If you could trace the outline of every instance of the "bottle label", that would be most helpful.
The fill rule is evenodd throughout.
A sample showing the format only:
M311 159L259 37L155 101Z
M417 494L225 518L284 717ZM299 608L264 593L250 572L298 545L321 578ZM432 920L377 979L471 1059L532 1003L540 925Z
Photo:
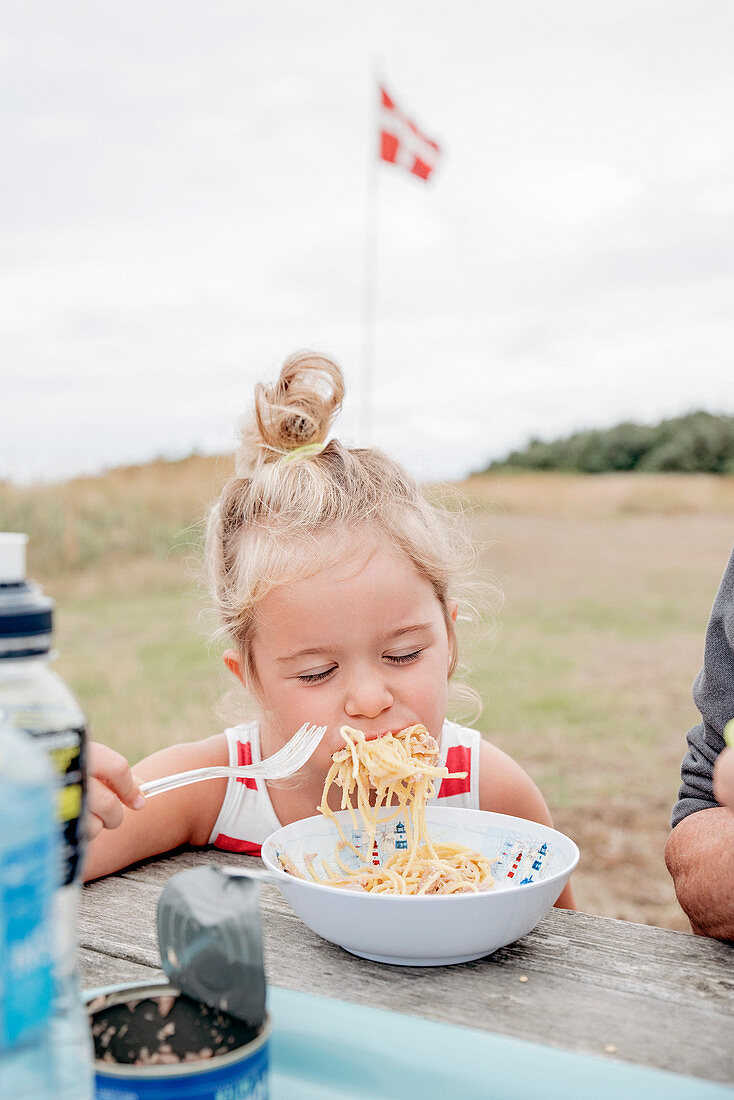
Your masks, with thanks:
M77 878L84 852L84 816L86 808L86 728L81 726L52 732L42 732L30 731L47 753L53 765L57 777L56 816L62 833L62 885L67 885Z
M31 735L46 752L53 766L57 778L56 817L60 827L62 844L62 867L61 886L67 886L81 873L81 864L84 854L84 823L87 787L86 762L87 731L85 725L67 725L68 716L49 707L28 704L21 706L0 706L0 719L5 725Z
M32 1036L48 1017L53 996L51 902L56 869L56 851L55 838L47 834L4 853L0 866L0 1013L0 1049L11 1047Z

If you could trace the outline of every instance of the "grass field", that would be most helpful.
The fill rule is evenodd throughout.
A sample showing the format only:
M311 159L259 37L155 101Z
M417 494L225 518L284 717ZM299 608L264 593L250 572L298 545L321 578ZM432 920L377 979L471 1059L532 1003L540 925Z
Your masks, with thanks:
M557 826L577 840L583 856L576 877L577 899L586 911L674 928L685 928L662 858L686 730L698 719L689 692L701 662L707 616L733 542L734 479L704 476L504 474L474 478L461 485L483 569L500 583L505 602L463 637L467 678L485 700L478 728L527 767L547 796ZM224 717L218 705L229 683L220 663L221 646L208 643L213 628L197 573L203 517L228 468L228 461L193 457L180 463L156 463L56 486L22 489L0 484L0 529L30 532L29 570L57 600L58 669L74 687L91 719L94 736L124 751L131 761L159 746L219 731Z

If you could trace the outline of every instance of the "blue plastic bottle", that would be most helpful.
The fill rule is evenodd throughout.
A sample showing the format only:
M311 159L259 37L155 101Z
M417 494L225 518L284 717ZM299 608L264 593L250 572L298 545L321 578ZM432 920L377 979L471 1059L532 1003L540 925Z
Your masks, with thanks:
M56 1091L50 1045L50 1020L53 990L52 961L52 923L53 899L58 879L58 837L54 811L55 781L48 759L30 737L0 726L0 1096L19 1100L52 1100Z
M50 1022L51 1062L54 1074L54 1100L92 1100L94 1093L93 1061L90 1026L80 995L77 967L77 923L84 841L83 831L86 794L86 722L83 712L67 685L50 667L53 602L25 575L26 535L0 532L0 726L30 735L52 764L55 777L53 804L60 850L56 888L53 900L53 996ZM23 839L16 829L16 840Z

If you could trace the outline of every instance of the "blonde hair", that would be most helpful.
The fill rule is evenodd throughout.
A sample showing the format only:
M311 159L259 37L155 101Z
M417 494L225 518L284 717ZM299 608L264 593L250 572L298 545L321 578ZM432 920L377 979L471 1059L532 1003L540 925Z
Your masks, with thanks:
M330 357L304 350L288 357L275 384L256 385L253 411L244 424L235 463L235 476L228 480L210 512L207 529L207 560L211 590L221 625L220 634L228 636L237 648L247 680L258 683L251 651L259 602L275 587L307 577L359 551L384 544L403 553L422 577L429 581L442 608L450 645L449 680L457 667L457 644L452 613L455 595L450 589L455 573L468 565L473 554L456 513L430 505L409 472L377 448L349 448L328 434L344 400L344 379L340 368ZM466 688L463 692L477 702L477 694Z

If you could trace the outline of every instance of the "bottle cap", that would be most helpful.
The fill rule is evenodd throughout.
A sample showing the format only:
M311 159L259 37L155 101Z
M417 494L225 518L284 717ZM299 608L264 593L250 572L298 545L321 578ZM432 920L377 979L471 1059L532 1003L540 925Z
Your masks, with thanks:
M44 595L38 585L26 579L26 555L27 535L13 532L0 532L0 659L19 658L38 655L48 652L51 644L53 601Z
M28 538L27 534L12 532L0 532L0 585L22 582L26 577L26 549Z

